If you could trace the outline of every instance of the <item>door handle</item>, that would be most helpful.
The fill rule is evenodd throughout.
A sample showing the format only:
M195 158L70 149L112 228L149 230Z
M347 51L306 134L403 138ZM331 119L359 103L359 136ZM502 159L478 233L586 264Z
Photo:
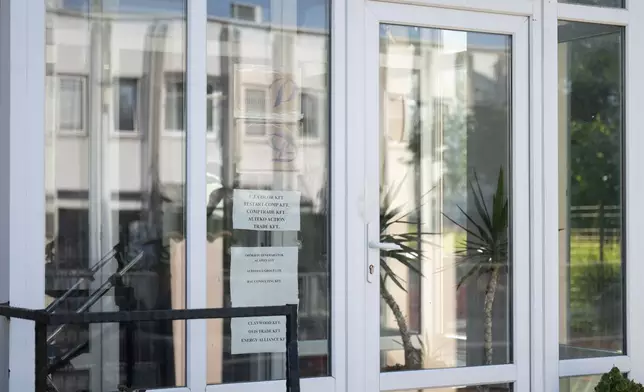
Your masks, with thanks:
M392 250L390 251L399 250L403 250L401 246L397 244L392 243L380 242L371 241L370 243L369 241L369 248L373 249L386 250Z
M375 249L389 251L402 250L402 247L396 244L392 243L379 242L371 241L368 245L370 249ZM369 262L367 268L367 282L372 283L376 272L376 268L373 263ZM369 259L369 257L366 258Z

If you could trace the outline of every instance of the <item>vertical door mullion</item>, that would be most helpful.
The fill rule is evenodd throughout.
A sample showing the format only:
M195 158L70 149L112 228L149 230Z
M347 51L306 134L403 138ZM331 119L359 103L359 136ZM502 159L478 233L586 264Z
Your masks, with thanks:
M517 392L530 392L530 326L529 322L531 309L530 304L530 238L530 162L530 124L529 89L530 80L529 65L529 23L527 18L518 32L513 35L511 59L512 73L512 95L511 116L512 120L511 137L511 157L510 170L512 174L511 187L512 197L510 214L512 231L511 244L512 255L511 262L513 275L513 324L512 328L514 356L513 361L517 366L515 388Z
M625 42L626 59L624 68L625 100L625 138L624 142L625 166L625 189L626 193L625 212L626 240L625 245L626 275L623 281L626 286L625 298L626 308L626 353L631 359L630 376L640 382L644 379L644 337L639 330L644 323L644 302L639 298L641 290L641 278L644 274L644 264L639 260L644 252L644 242L640 240L641 223L644 219L644 183L641 176L641 169L644 165L644 157L641 150L644 145L644 134L641 130L641 118L637 114L639 110L638 106L644 99L644 78L640 70L644 67L644 48L638 38L644 36L644 26L642 22L644 14L644 5L641 1L631 0L626 3L630 13L629 18L630 24L626 27Z
M540 322L543 327L543 391L557 391L559 387L559 205L559 165L558 154L559 150L558 95L558 49L557 4L553 1L543 1L542 16L542 54L541 58L543 70L542 108L543 112L542 121L543 143L544 147L543 156L543 246L543 316L542 320L534 319L533 323ZM534 378L541 375L533 374Z
M381 166L380 145L381 109L380 47L379 20L367 9L365 16L364 42L366 52L364 56L366 63L364 70L365 88L364 92L366 105L363 114L365 121L365 138L364 142L365 154L365 215L368 223L366 233L367 237L364 243L367 250L366 255L367 264L373 264L375 268L370 282L366 283L367 265L363 265L364 271L362 275L366 294L365 302L367 311L365 335L367 348L365 361L366 367L366 391L380 391L380 385L380 279L380 250L367 248L368 241L379 242L380 223L379 219L380 199L380 170Z
M347 223L349 207L347 201L347 168L354 166L347 156L348 147L347 114L347 82L346 49L348 25L347 24L346 0L331 0L332 9L330 71L331 91L329 103L331 108L329 166L330 170L331 224L330 244L331 256L331 351L329 355L335 391L341 392L347 383L347 354L351 349L348 345L346 326L348 309L347 282L351 281L346 272L348 244L352 243L348 236Z
M187 238L186 242L187 276L186 284L187 308L205 308L207 287L206 274L206 101L206 41L207 13L206 0L186 0L187 8L187 27L186 42L187 46L186 103L186 172ZM190 320L186 326L186 358L187 386L193 391L205 391L207 358L206 349L206 320Z
M368 369L365 363L367 344L367 323L365 319L369 312L365 307L365 265L366 259L365 198L364 178L366 170L365 159L366 150L364 142L367 136L364 123L366 111L364 70L366 65L364 57L364 40L366 3L361 1L347 1L346 47L353 49L346 52L347 86L346 111L347 115L345 143L347 147L346 164L346 192L347 248L344 272L347 278L346 291L347 318L346 323L348 349L346 358L347 370L346 391L366 391L365 384Z
M45 141L44 135L45 101L45 1L30 1L0 0L0 223L0 302L10 301L12 306L36 309L44 308L45 277L42 242L45 237L45 165L44 161ZM35 338L33 322L17 319L8 320L2 316L0 323L0 390L19 391L34 390L34 348Z
M543 29L542 6L538 1L534 3L530 32L530 59L529 63L530 71L530 154L530 230L529 234L531 242L529 279L530 287L530 340L529 355L530 391L545 390L544 373L544 329L543 318L545 313L543 292L545 288L544 279L544 212L544 186L545 182L543 166L545 156L544 141L544 135L541 131L543 123L542 111L543 107L542 95L543 91L542 55Z

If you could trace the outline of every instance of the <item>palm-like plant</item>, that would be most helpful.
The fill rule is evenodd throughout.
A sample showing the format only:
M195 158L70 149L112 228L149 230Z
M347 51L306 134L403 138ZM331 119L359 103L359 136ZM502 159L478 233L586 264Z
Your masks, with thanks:
M477 176L474 174L476 186L470 182L476 214L469 214L459 206L459 209L466 219L467 223L462 224L444 214L444 216L467 233L467 239L461 243L456 253L459 258L459 264L465 266L465 273L457 285L457 290L472 278L477 279L481 277L487 277L484 301L484 337L485 365L491 365L493 361L492 328L493 324L492 311L500 274L506 270L508 258L508 213L509 209L508 200L505 194L503 169L501 167L497 181L496 191L493 196L491 209L486 205L482 190Z
M396 244L401 248L397 250L382 250L380 254L380 293L383 300L391 310L398 326L405 359L404 369L420 369L422 364L422 350L414 347L409 330L406 317L386 285L389 280L406 293L405 281L399 275L395 273L390 263L400 263L411 272L422 276L420 265L422 255L417 245L427 241L421 237L427 233L416 231L397 233L395 226L399 224L408 225L414 225L418 223L411 220L411 216L421 208L422 204L413 209L404 210L403 206L394 207L391 202L397 191L392 194L388 192L381 193L383 196L381 201L380 216L380 242Z

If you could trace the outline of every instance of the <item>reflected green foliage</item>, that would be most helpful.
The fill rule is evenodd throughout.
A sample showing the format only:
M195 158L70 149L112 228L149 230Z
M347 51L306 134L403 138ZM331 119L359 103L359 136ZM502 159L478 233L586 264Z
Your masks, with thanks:
M623 112L622 69L622 37L619 32L581 37L565 43L568 67L565 84L559 87L565 89L568 97L567 127L569 146L569 227L570 231L568 332L570 341L573 345L619 351L623 348L621 343L622 329L622 304L623 292L621 260L621 224L622 116ZM588 0L576 3L609 5L618 1ZM589 30L589 25L577 25Z
M622 92L621 34L615 33L566 43L568 49L568 89L569 104L570 176L570 199L572 205L620 205L621 165Z
M615 242L605 245L603 249L604 256L608 261L600 262L600 249L595 242L582 237L573 237L571 244L571 262L569 274L570 284L569 288L570 318L569 330L572 336L587 337L595 337L592 341L583 343L584 347L593 347L618 351L622 350L621 343L613 347L608 346L614 340L613 336L619 336L622 332L622 267L620 261L621 247L619 243ZM607 337L608 342L602 342L598 337Z

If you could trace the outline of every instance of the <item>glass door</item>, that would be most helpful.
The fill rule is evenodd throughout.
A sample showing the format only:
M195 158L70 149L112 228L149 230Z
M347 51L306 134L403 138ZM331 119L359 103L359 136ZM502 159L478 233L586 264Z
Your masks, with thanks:
M502 391L529 389L529 217L528 18L392 4L371 3L366 10L366 113L380 113L366 118L366 198L369 211L366 293L367 313L367 390L371 391L467 390Z

